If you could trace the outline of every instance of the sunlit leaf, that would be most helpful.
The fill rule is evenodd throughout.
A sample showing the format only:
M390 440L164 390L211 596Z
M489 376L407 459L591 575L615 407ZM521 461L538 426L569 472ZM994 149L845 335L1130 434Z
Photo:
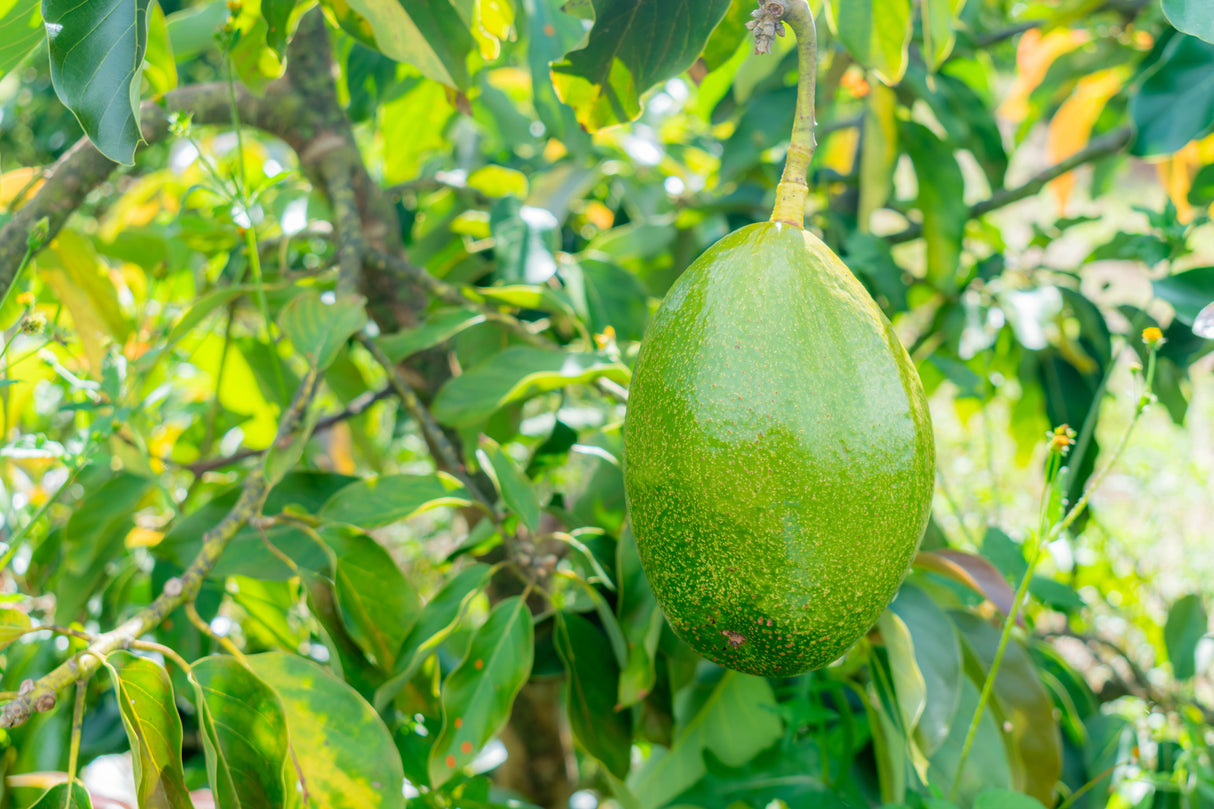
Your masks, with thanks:
M951 52L956 38L956 24L957 18L964 6L966 0L922 0L921 8L923 21L924 54L930 70L936 70Z
M182 729L167 671L155 662L122 651L109 655L107 668L113 677L117 701L130 744L140 809L192 809L193 805L185 785L181 749Z
M498 603L487 620L473 635L465 657L443 684L441 695L443 725L430 752L429 771L432 786L439 787L451 778L459 768L471 762L477 752L506 725L515 698L529 677L534 653L534 633L531 614L522 597L512 597Z
M30 51L42 40L44 33L40 8L40 0L0 0L0 79L2 79L27 56Z
M311 365L319 370L324 370L332 363L340 349L350 337L362 329L367 323L364 301L359 297L348 297L326 302L319 293L312 291L298 295L285 305L279 316L279 324L297 352L306 357Z
M924 710L927 699L927 687L923 673L919 666L912 636L905 622L894 611L886 610L878 620L877 626L881 633L889 660L889 666L901 721L902 734L908 735L913 732Z
M175 88L178 81L178 75L165 15L159 4L154 4L150 7L147 46L142 74L154 96L159 96Z
M10 607L0 607L0 651L26 633L32 626L31 620L26 612Z
M88 791L78 780L70 784L64 783L53 786L36 801L28 809L92 809L92 805Z
M826 4L828 21L844 46L860 64L870 69L886 84L898 84L907 66L908 47L912 32L910 0L832 0Z
M321 806L356 806L371 809L396 809L405 805L402 790L404 776L400 759L390 734L378 715L351 687L310 661L294 654L272 652L249 656L248 662L254 673L279 696L286 720L291 751L312 801Z
M923 216L923 236L926 243L928 277L947 286L954 284L960 261L962 242L969 213L964 197L965 183L952 149L926 127L915 122L900 122L899 139L913 162L918 180L918 196L916 204Z
M1080 151L1089 141L1092 129L1106 104L1123 86L1127 75L1123 68L1111 68L1080 79L1072 95L1060 106L1050 122L1048 130L1047 153L1051 162L1058 163ZM1075 172L1070 172L1051 181L1050 187L1058 201L1060 212L1065 212L1067 202L1075 185Z
M438 506L465 506L472 502L472 496L451 477L437 475L385 475L355 482L335 493L324 505L319 514L324 519L358 526L368 530L401 521Z
M669 0L663 3L639 3L632 0L592 0L595 23L585 47L567 54L564 60L552 65L552 78L561 99L576 110L578 119L586 129L593 131L632 120L641 113L641 97L650 87L687 69L699 55L711 33L729 6L728 0Z
M452 3L448 0L324 0L326 5L344 31L368 46L397 61L413 65L429 78L446 85L461 89L467 89L469 81L466 59L475 46L468 21L459 12L462 3Z
M211 656L195 662L190 670L198 705L201 735L206 756L208 775L218 806L227 809L273 809L286 806L289 786L293 786L294 774L289 768L289 752L286 722L282 707L275 693L243 664L228 656Z
M491 477L507 508L517 514L529 531L534 532L538 528L541 505L533 484L513 460L502 449L498 444L486 436L482 436L477 452L477 456L485 472Z
M628 377L627 369L617 362L599 354L570 353L525 347L513 347L502 352L486 362L447 382L440 391L433 404L434 414L439 421L456 427L471 426L485 420L498 409L508 404L571 385L590 382L602 376L624 384Z
M447 309L430 314L422 326L377 338L376 341L390 359L398 362L421 351L440 344L470 327L485 322L486 316L481 313L459 309Z
M149 0L93 0L83 3L73 0L42 0L42 12L48 39L52 82L60 99L76 116L85 132L100 152L116 162L129 165L133 163L135 150L142 139L139 114L140 75L147 43Z
M288 28L290 17L296 5L297 0L261 0L261 12L266 24L266 43L281 56L284 54L287 42Z
M926 755L931 756L944 741L955 721L963 674L960 645L955 628L947 616L925 592L911 584L904 583L890 609L904 621L914 645L913 650L916 663L924 681L925 699L915 727L916 741ZM891 665L895 665L891 655Z

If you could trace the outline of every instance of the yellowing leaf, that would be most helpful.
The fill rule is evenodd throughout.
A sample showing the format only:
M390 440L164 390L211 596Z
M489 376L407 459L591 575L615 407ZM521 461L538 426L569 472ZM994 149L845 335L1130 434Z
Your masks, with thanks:
M1161 182L1177 210L1178 220L1182 223L1187 223L1193 220L1195 210L1188 200L1190 189L1198 171L1205 166L1214 164L1214 134L1203 139L1191 141L1172 155L1157 162L1157 169Z
M898 156L898 139L896 113L897 107L894 90L883 84L877 84L868 94L868 109L864 118L864 135L861 141L860 196L858 227L861 232L869 232L869 224L872 213L883 206L888 198L892 183L893 170Z
M31 181L41 173L41 167L22 167L0 175L0 209L8 210L19 193L29 185ZM26 201L39 190L44 180L39 180L26 191L25 198Z
M856 127L848 127L832 133L826 140L821 151L821 163L844 177L851 174L854 166L861 131Z
M514 15L512 5L506 0L476 0L474 11L474 21L471 31L482 57L487 60L497 59L501 51L501 41L509 39L513 34Z
M1028 112L1028 100L1032 92L1041 84L1050 67L1057 58L1087 41L1087 33L1078 30L1055 29L1044 35L1039 29L1030 29L1022 37L1018 46L1016 79L1007 97L998 109L998 115L1014 122L1020 122Z
M99 376L106 351L106 346L111 340L123 344L130 333L130 326L120 308L116 288L88 240L75 231L63 230L38 259L40 277L52 288L72 317L76 333L93 374Z
M1047 151L1050 160L1056 163L1081 151L1090 139L1092 128L1108 100L1123 87L1126 74L1123 69L1113 68L1095 73L1080 80L1071 96L1061 105L1049 124ZM1058 201L1060 212L1064 212L1075 181L1073 172L1069 172L1051 182L1050 186Z
M31 628L32 624L27 614L20 610L9 607L2 607L0 611L0 649L4 648L20 637Z

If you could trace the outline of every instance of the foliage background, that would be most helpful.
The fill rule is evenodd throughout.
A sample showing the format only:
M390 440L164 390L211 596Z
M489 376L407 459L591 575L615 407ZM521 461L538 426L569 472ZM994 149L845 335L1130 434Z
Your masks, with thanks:
M796 63L786 39L766 58L750 55L747 3L608 0L363 0L347 3L0 0L0 225L3 592L0 619L4 806L89 805L90 796L65 782L83 771L95 806L463 806L752 806L1197 807L1214 804L1209 624L1214 409L1207 307L1214 298L1214 17L1199 0L1007 3L996 0L865 0L820 4L819 140L807 219L867 285L902 335L931 394L941 462L934 519L904 591L871 633L834 667L787 681L745 677L702 662L667 630L638 565L624 515L619 437L630 367L651 308L692 259L729 230L767 217L792 115ZM990 662L1022 579L1029 595L996 677ZM1044 436L1065 423L1078 432L1062 473ZM992 691L958 780L964 736L987 680ZM106 768L126 766L134 791L118 796ZM1096 482L1090 507L1062 529L1067 513ZM1140 334L1158 326L1167 340L1152 354Z

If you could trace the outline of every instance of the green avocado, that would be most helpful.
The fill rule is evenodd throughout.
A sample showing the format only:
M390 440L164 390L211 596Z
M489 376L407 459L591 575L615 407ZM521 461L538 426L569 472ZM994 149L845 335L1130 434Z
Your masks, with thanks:
M644 570L674 632L705 657L731 669L764 676L789 676L832 663L871 627L895 595L918 548L929 517L935 475L934 444L926 398L912 362L878 306L839 258L814 235L788 224L765 222L734 231L705 252L672 287L650 324L636 361L624 429L624 476L631 525Z

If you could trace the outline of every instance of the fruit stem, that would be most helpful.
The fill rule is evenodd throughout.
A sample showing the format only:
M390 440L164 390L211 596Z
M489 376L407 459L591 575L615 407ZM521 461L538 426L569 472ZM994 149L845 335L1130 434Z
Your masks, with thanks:
M767 0L760 4L760 11L756 15L756 51L761 47L758 38L765 19L774 19L776 33L782 33L781 22L792 28L798 42L798 89L794 123L784 170L778 186L771 221L785 223L803 230L805 204L808 191L807 180L808 170L817 143L814 135L815 117L815 98L817 63L817 42L815 21L807 0Z

